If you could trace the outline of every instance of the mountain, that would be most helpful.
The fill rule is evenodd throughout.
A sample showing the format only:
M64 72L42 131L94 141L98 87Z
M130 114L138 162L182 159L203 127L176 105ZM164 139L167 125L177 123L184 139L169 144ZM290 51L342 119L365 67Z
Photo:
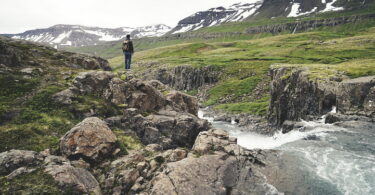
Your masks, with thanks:
M31 41L42 43L47 43L54 46L80 46L95 45L104 42L122 40L127 34L131 34L133 38L152 37L156 37L164 35L166 32L170 31L171 27L161 24L148 26L135 28L125 27L111 29L113 28L88 27L77 25L56 25L48 28L31 30L18 34L9 34L5 36L17 39L21 39Z
M206 27L214 26L230 22L238 22L250 19L270 18L279 17L293 17L306 16L315 13L321 13L333 11L349 10L364 7L375 0L351 1L353 0L261 0L254 3L237 3L227 7L222 7L212 8L208 10L198 12L181 20L176 27L171 30L168 34L173 34L197 30Z
M262 4L262 1L259 1L255 3L238 3L226 8L227 7L222 7L212 8L206 11L201 11L181 20L178 24L170 33L174 34L179 33L196 30L205 27L217 25L227 22L234 22L241 21L252 15L259 9Z

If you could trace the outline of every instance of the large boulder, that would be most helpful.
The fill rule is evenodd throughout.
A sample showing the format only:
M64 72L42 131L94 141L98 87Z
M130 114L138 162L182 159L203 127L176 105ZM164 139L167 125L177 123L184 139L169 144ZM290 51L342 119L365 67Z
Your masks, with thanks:
M87 94L99 96L102 96L104 92L108 87L108 85L114 76L114 74L110 72L104 71L94 71L92 72L85 72L79 73L79 74L75 79L73 83L73 85L77 88L78 88L79 92L83 94Z
M166 96L167 100L171 101L171 102L175 103L176 106L174 106L178 108L182 111L187 112L191 114L196 115L198 114L199 105L198 104L198 100L197 98L180 92L174 91L173 91Z
M131 83L133 85L133 89L132 90L131 95L128 99L128 103L129 107L136 108L144 112L151 112L159 110L165 107L167 103L162 93L150 85L144 82L139 80L136 80Z
M127 102L127 95L129 95L128 91L129 85L125 82L122 80L118 78L113 78L110 82L107 89L105 90L104 97L108 100L115 104L126 104Z
M12 150L1 153L0 154L0 175L3 175L8 174L19 168L24 167L32 167L40 165L42 161L43 163L44 157L40 154L38 153L33 151L15 150Z
M69 158L81 157L89 161L96 161L100 160L103 156L110 156L116 147L116 142L117 138L105 122L95 117L91 117L84 120L69 131L62 137L60 143L60 147L61 153Z
M258 171L264 164L258 159L256 151L249 151L241 147L236 144L236 139L230 138L227 132L217 129L213 129L206 132L201 132L197 138L192 151L187 157L175 162L167 163L162 172L152 179L149 191L155 194L265 194L270 191L269 186L266 179L262 173Z
M61 189L65 192L72 193L74 192L80 194L93 194L97 195L102 194L101 189L98 182L92 174L86 169L73 167L68 160L62 157L54 156L47 156L44 163L45 164L44 169L45 172L51 175L58 184Z
M77 96L78 89L73 87L66 89L53 95L52 97L54 100L55 101L65 105L69 105L73 103L74 98L78 97Z
M190 148L193 144L200 131L205 131L209 129L209 124L206 120L202 120L193 115L189 114L178 114L173 112L169 114L164 112L164 115L150 115L146 117L146 120L153 124L160 133L167 138L171 139L173 146L186 147Z
M75 64L73 65L78 65L85 69L92 70L101 69L107 71L111 71L111 67L109 66L109 62L106 60L98 57L92 56L88 56L80 54L76 54L69 57L70 64L71 63Z

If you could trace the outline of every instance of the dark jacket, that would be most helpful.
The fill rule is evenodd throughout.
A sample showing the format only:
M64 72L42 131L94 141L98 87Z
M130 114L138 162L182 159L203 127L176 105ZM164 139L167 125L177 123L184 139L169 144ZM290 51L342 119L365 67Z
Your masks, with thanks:
M123 48L122 46L123 52L129 52L134 53L134 49L133 44L131 40L125 40L123 43Z

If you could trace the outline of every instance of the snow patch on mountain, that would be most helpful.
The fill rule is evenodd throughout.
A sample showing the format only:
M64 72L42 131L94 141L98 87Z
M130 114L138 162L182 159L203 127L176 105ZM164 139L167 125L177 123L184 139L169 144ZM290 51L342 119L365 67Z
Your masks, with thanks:
M343 10L345 9L342 7L334 7L333 4L336 3L337 0L332 0L332 2L328 3L327 4L325 0L321 0L325 2L323 3L326 3L326 8L320 12L338 11Z
M49 28L43 29L30 30L19 34L7 35L15 39L22 39L35 42L46 43L53 45L68 46L78 46L95 45L101 42L115 41L120 40L125 38L127 34L131 34L132 38L153 37L158 37L163 35L172 29L170 27L162 24L153 25L142 27L135 28L127 27L122 27L113 29L109 28L90 27L75 25L56 25Z
M247 18L255 14L257 10L261 7L263 1L258 1L254 3L237 3L232 5L228 7L222 7L212 8L208 10L204 11L198 12L180 21L178 25L172 30L172 34L180 33L190 31L197 30L204 27L213 26L228 22L237 22L242 21Z
M319 7L315 7L309 11L301 12L300 5L301 7L301 4L293 1L291 7L287 7L286 10L290 8L291 11L290 12L287 17L297 17L306 15L317 12L318 8ZM322 12L337 11L344 10L344 8L342 7L335 7L332 5L338 1L336 0L332 0L331 2L327 3L326 0L321 0L322 4L325 4L325 8L318 12Z

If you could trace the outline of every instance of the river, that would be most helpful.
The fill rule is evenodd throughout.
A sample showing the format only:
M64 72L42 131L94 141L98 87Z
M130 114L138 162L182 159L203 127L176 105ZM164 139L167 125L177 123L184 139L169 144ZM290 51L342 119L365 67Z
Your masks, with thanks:
M214 127L224 129L232 136L237 138L238 144L248 149L271 149L280 151L283 166L282 171L287 175L298 175L298 177L290 178L283 177L279 175L279 181L272 184L282 193L284 189L287 194L331 194L360 195L375 194L375 124L362 122L347 122L340 126L329 124L324 124L325 117L317 121L303 121L305 131L294 130L286 134L279 132L274 134L274 136L266 136L245 131L239 127L234 123L218 122L209 117L204 117L205 110L199 110L199 116L211 122ZM293 185L299 187L290 187L291 183L295 183Z

